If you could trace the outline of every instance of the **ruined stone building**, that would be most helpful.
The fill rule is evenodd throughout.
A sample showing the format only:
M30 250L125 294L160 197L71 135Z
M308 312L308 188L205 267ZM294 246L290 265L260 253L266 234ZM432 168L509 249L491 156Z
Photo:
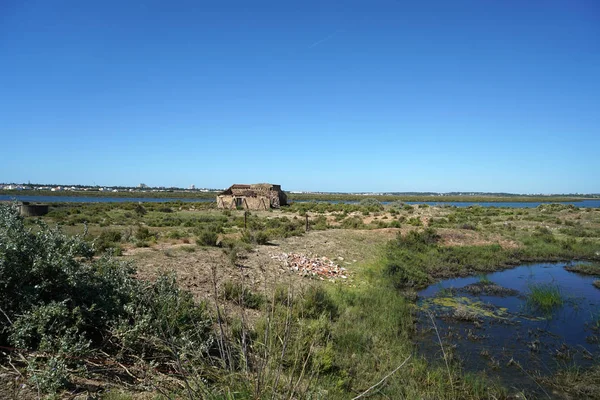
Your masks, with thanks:
M287 205L287 196L281 189L281 185L268 184L264 182L259 184L235 184L228 188L217 196L217 208L234 209L239 208L251 210L267 210L271 208L280 208L280 206Z

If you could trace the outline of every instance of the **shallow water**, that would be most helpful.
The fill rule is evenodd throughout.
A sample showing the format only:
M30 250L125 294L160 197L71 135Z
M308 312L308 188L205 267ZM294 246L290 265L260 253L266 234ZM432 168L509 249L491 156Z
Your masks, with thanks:
M446 348L454 353L467 371L485 371L487 375L498 378L507 387L526 391L534 395L545 395L544 388L534 381L533 376L551 374L559 369L574 366L588 367L600 361L600 291L591 284L597 278L566 271L564 267L568 263L543 263L522 266L489 274L485 278L495 284L518 292L507 295L484 295L464 292L465 286L480 282L480 277L450 279L429 287L419 293L419 348L427 358L435 362L442 360L439 342L427 310L431 313ZM542 312L528 305L527 300L530 285L542 283L557 285L565 302L549 312Z
M463 208L474 206L504 208L535 208L543 204L552 204L573 205L580 208L600 208L600 199L588 199L586 200L567 202L508 202L483 202L453 201L446 202L438 201L408 201L403 203L411 205L420 205L425 204L430 206L445 207L443 206ZM305 203L310 202L339 204L359 204L359 201L350 200L346 201L340 200L296 200L297 203ZM393 202L385 201L381 203L385 205Z
M215 198L163 198L141 197L102 197L66 196L47 196L25 195L0 195L0 201L21 201L47 203L54 203L58 202L71 203L105 203L144 202L158 203L179 201L184 202L214 202Z
M102 203L109 202L168 202L172 201L193 202L214 202L215 198L163 198L141 197L137 198L129 197L95 197L61 196L12 195L6 195L0 194L0 201L23 201L49 203L56 202ZM415 205L426 204L432 206L452 206L462 208L471 206L517 208L535 208L542 204L549 204L552 202L448 202L405 202L408 204ZM560 202L557 204L572 205L582 208L600 208L600 199L589 199L575 202ZM356 204L359 201L345 201L328 200L317 202ZM311 201L295 201L299 203ZM391 202L384 202L381 204L388 204Z

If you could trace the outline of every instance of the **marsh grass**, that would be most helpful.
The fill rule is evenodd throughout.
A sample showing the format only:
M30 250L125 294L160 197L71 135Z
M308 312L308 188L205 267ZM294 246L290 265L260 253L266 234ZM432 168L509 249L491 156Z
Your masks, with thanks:
M223 284L222 293L223 298L234 302L234 303L248 308L257 309L261 307L265 300L263 296L252 291L238 282L227 281Z
M560 371L552 376L541 379L544 383L556 389L560 392L565 394L564 398L583 399L593 399L598 398L598 393L600 393L600 366L596 365L588 369L573 367Z
M585 275L597 276L600 277L600 264L576 264L578 265L569 266L565 266L565 270Z
M398 235L396 239L390 242L386 248L386 266L384 271L396 287L424 287L440 278L489 273L525 262L546 261L556 261L570 259L580 259L597 260L597 244L587 239L579 240L557 238L548 228L537 229L531 234L522 233L514 239L521 242L521 246L514 248L504 248L497 244L484 245L444 246L440 244L440 236L432 227L418 231L411 231L404 235Z
M530 309L548 313L564 304L564 298L558 286L553 283L533 283L528 286L529 292L526 299L527 305Z

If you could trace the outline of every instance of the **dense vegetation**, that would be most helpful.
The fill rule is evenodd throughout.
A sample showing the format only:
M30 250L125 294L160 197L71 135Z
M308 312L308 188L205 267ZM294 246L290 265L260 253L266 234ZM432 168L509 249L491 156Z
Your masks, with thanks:
M0 343L13 347L22 354L30 378L41 391L53 392L69 383L71 372L76 371L83 374L90 372L88 360L92 358L129 363L140 355L157 360L159 365L171 363L175 357L205 358L215 346L210 332L211 322L203 304L194 302L189 293L180 290L172 277L164 276L153 283L134 279L134 269L129 265L106 256L95 259L93 247L79 236L68 237L58 229L51 229L42 223L36 232L26 229L21 218L13 207L0 206L0 284L3 289L0 299L0 307L3 317L0 321Z
M438 398L479 397L489 392L502 393L475 377L462 376L457 365L441 369L428 367L424 361L415 357L409 340L412 330L412 318L409 303L377 274L378 287L369 285L357 290L345 288L327 290L313 285L301 293L294 293L293 287L279 287L269 299L255 295L246 288L226 284L223 296L251 308L263 308L266 312L253 328L234 315L226 316L217 304L216 315L208 312L204 304L194 301L188 293L179 289L172 277L165 276L152 283L133 278L133 268L108 256L92 259L94 249L80 236L70 237L41 223L36 230L28 229L13 207L0 206L0 276L5 290L0 300L3 317L0 340L24 356L22 366L39 390L52 393L72 384L77 375L114 380L115 368L105 365L129 366L130 375L141 368L145 374L171 373L183 379L185 391L152 382L154 389L194 398L218 397L222 395L260 398L309 396L343 398L360 393L398 366L403 366L395 380L379 390L409 397L425 394Z
M41 390L50 393L77 386L81 376L109 384L124 380L132 390L151 390L185 398L351 398L365 393L392 398L506 398L509 393L486 375L463 373L460 362L442 351L438 363L429 364L417 355L412 340L414 333L414 290L444 277L484 273L529 260L599 259L598 210L582 211L573 206L551 205L528 210L474 207L469 208L412 206L398 202L383 206L376 198L359 204L297 203L280 212L222 211L207 203L54 204L48 217L22 219L12 206L0 206L0 283L5 290L0 297L0 345L15 348L1 360L4 365L10 361ZM240 265L240 276L244 276L240 258L255 246L304 234L307 214L311 230L402 228L402 232L384 247L378 260L356 270L353 285L280 285L261 292L244 280L217 282L215 265L214 297L208 302L199 301L180 287L172 275L162 275L151 281L135 278L135 267L115 257L123 248L153 246L170 242L186 244L185 251L225 251L232 265ZM487 240L483 243L448 246L445 241L454 237L466 238L470 235ZM511 243L510 247L494 243L499 238ZM43 222L60 224L61 228L51 228ZM440 350L450 350L440 342Z
M391 194L385 195L369 194L368 197L377 199L377 201L384 202L402 201L407 202L542 202L546 203L555 202L566 202L579 201L589 198L598 198L598 195L563 195L547 196L525 195L499 194L464 195L453 194L440 196L435 194ZM2 194L18 196L55 196L78 197L104 197L186 199L214 199L219 192L185 191L170 189L162 191L121 191L117 192L92 190L88 191L60 191L38 190L5 190ZM334 201L343 202L348 201L359 202L365 199L365 195L340 193L287 193L289 202L306 201Z
M497 244L470 246L442 246L438 243L440 237L433 228L428 228L422 231L411 231L404 235L399 235L396 240L390 243L387 248L387 259L386 270L391 279L397 287L414 287L421 288L431 283L437 278L470 275L494 271L500 268L525 262L557 260L574 260L578 259L595 260L600 259L597 243L585 240L576 240L572 238L562 239L556 238L550 230L544 228L535 230L533 234L521 237L522 246L514 248L504 248Z

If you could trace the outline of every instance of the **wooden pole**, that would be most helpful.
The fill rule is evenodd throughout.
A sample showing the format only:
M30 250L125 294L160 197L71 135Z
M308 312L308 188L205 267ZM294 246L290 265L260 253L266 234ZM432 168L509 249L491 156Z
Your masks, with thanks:
M305 226L305 231L308 232L309 230L309 218L307 213L305 216L306 225Z

